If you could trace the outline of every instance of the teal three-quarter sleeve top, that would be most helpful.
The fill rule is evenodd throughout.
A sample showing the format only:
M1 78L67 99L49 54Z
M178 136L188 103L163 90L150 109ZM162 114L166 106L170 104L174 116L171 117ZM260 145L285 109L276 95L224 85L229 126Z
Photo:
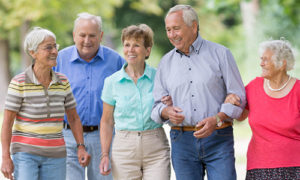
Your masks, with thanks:
M109 77L105 79L104 85L101 97L102 101L110 105L114 106L114 113L115 129L117 130L140 131L149 130L157 128L163 126L154 122L150 117L154 100L152 92L153 86L156 70L146 64L144 73L138 80L136 85L132 79L131 79L125 71L125 67L128 65L127 63L123 65L122 69L118 71Z

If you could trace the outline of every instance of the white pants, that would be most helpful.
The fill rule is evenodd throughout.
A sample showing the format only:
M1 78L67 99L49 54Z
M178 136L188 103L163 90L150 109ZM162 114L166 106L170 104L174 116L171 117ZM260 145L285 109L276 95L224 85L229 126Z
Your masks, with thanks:
M158 128L153 130L139 131L117 131L114 138L112 148L112 172L114 180L142 180L170 180L170 147L163 128Z

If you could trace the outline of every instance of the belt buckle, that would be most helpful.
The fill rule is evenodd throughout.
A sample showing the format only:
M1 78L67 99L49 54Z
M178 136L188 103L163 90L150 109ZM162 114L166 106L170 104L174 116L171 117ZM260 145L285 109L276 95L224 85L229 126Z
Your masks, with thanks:
M91 126L88 128L92 131L95 129L93 128L95 127Z

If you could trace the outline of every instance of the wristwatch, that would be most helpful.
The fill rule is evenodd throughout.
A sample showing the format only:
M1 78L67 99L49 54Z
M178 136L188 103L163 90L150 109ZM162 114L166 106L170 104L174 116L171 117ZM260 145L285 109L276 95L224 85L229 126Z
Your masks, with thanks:
M85 144L81 143L78 143L77 146L78 149L80 147L78 146L83 146L85 149Z
M223 124L223 122L218 115L215 115L216 120L217 122L216 126L219 127L221 127Z

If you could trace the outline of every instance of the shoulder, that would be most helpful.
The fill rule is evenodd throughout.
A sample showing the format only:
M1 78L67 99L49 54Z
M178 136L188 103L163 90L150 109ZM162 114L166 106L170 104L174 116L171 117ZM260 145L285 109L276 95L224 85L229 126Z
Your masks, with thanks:
M74 46L76 45L71 45L73 46L69 46L59 51L58 55L63 56L63 55L67 55L71 54L76 47Z
M265 78L259 77L257 77L255 78L248 83L246 87L246 88L255 87L256 87L263 83L264 79Z
M24 72L21 73L16 75L12 78L11 83L18 84L24 84L25 82L26 77L26 73Z
M151 78L155 79L154 78L156 73L156 68L153 67L147 64L147 70L150 74Z
M121 78L122 74L122 70L122 69L115 72L111 75L106 78L105 81L105 82L110 83L115 82L119 79Z
M60 81L64 84L65 83L69 83L67 76L65 74L58 72L54 72L59 81Z
M203 45L204 49L207 49L212 50L217 52L221 52L224 53L229 51L230 52L228 48L220 44L213 42L203 39Z
M160 66L163 64L167 63L172 60L172 58L176 52L176 49L174 48L168 52L162 57L160 62L159 65Z
M100 48L102 48L104 55L109 55L119 57L121 58L120 54L114 50L106 46L101 45Z

